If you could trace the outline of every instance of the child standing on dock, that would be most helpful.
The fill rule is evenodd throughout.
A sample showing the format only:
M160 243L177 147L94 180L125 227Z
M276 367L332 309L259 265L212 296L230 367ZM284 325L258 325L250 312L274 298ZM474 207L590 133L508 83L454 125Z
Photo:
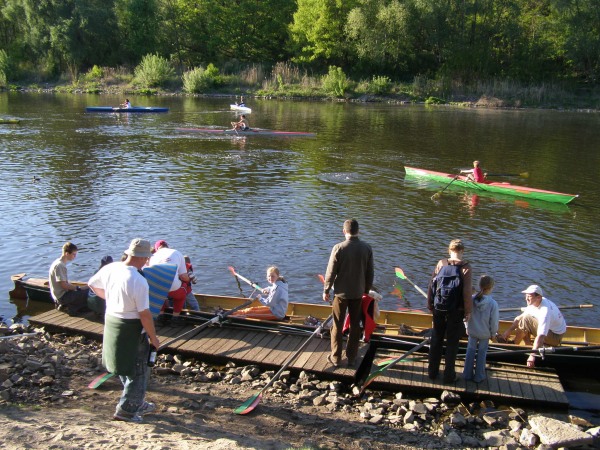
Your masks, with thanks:
M498 330L499 316L499 310L496 302L491 295L494 285L494 279L490 276L486 275L482 275L479 282L479 290L473 297L473 304L472 313L469 319L466 323L468 338L468 345L466 353L463 377L466 380L472 380L478 383L486 379L485 366L486 368L486 357L490 338L496 336Z

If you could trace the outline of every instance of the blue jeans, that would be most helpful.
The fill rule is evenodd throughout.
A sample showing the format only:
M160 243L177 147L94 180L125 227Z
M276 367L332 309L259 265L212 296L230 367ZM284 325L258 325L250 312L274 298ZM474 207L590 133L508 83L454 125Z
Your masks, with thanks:
M124 388L120 400L117 406L117 413L121 411L133 416L143 404L147 387L150 371L148 366L149 344L147 333L141 334L137 353L135 356L135 377L119 376Z
M189 292L186 296L185 300L187 305L188 309L195 311L199 311L200 309L198 302L193 293L194 292Z
M466 353L464 370L463 375L465 380L472 380L478 383L486 379L486 373L485 369L486 365L486 357L489 344L489 339L480 339L470 336L469 335L467 349Z

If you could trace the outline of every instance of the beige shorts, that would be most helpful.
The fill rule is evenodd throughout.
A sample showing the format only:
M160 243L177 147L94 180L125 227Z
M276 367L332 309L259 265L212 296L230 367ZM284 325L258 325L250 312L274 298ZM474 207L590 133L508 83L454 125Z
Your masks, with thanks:
M534 317L529 315L524 315L519 321L518 325L518 329L527 333L535 338L537 335L538 324L538 320ZM544 344L550 346L560 346L562 340L563 334L557 334L551 331L550 330L544 340Z

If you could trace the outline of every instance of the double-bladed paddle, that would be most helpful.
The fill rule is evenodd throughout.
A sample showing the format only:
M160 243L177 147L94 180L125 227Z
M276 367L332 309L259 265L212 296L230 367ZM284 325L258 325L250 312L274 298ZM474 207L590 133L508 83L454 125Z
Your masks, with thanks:
M288 367L300 354L303 351L313 338L320 334L325 327L333 318L333 314L331 314L325 321L321 323L302 345L290 356L279 370L259 392L255 394L233 411L240 415L244 415L254 410L261 400L264 392L278 380L281 375Z
M157 351L162 350L180 339L194 332L194 336L201 331L211 325L221 321L226 317L231 314L250 305L255 300L251 299L230 310L220 312L203 324L196 326L162 344ZM109 372L105 372L96 377L89 383L88 388L95 389L115 374Z

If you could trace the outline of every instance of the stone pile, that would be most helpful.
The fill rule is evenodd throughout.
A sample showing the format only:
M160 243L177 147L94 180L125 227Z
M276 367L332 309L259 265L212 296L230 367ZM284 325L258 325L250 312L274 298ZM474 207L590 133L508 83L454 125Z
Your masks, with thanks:
M361 422L409 433L423 433L443 439L448 447L549 448L584 446L598 448L600 427L581 418L570 416L563 421L537 414L530 414L519 408L497 406L489 401L465 404L457 393L445 391L437 398L406 398L401 392L393 394L368 390L361 398L359 386L347 386L340 382L319 380L314 374L302 372L297 376L286 370L263 398L263 402L275 402L287 405L292 409L299 407L315 408L317 415L319 410L343 412ZM0 339L0 403L31 403L66 402L77 398L78 393L70 388L70 379L75 376L91 380L101 372L101 344L82 337L75 337L16 327L10 333L40 332L35 336ZM274 374L274 370L262 372L259 367L252 365L239 367L232 363L217 367L179 355L161 354L153 370L155 382L167 384L181 382L199 389L210 383L226 384L243 397L262 388Z

